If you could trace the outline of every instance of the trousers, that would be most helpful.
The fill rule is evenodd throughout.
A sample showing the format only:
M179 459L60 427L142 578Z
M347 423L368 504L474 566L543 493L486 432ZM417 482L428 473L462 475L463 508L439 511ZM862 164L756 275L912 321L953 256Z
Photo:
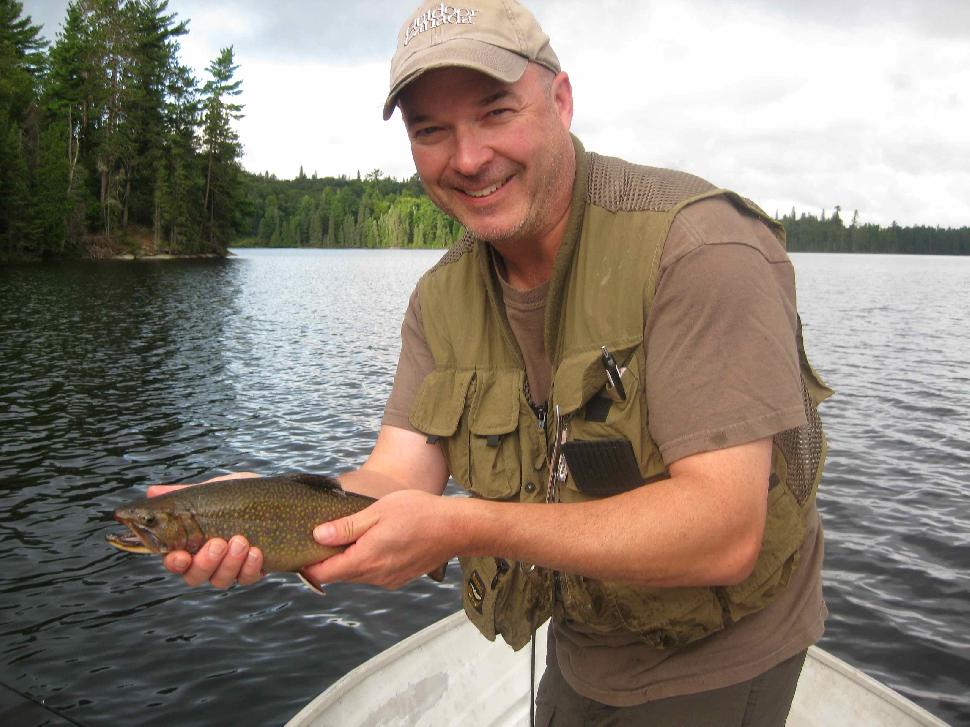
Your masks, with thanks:
M536 700L536 727L784 727L807 650L790 658L749 681L713 690L657 700L629 707L613 707L582 696L573 690L563 677L555 661L547 667L539 685Z

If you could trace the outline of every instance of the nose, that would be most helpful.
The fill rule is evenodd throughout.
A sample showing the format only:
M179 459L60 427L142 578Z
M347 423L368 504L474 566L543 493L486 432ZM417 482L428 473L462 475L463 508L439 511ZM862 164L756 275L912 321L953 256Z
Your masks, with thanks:
M488 162L493 158L494 154L485 137L478 129L463 126L456 128L454 135L454 146L450 164L455 171L465 176L472 177L479 173Z

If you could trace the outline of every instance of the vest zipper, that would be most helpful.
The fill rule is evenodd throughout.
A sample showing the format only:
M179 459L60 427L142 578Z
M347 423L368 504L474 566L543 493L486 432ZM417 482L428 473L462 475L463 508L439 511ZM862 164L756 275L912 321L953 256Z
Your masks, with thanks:
M530 406L533 406L533 410L538 420L538 430L544 432L546 429L547 411L545 405L535 406L530 403Z
M533 398L530 385L526 375L523 389L526 400L537 419L538 427L539 430L545 432L547 419L547 408L545 404L537 404ZM521 352L518 351L521 364ZM522 369L525 370L524 364L522 364Z

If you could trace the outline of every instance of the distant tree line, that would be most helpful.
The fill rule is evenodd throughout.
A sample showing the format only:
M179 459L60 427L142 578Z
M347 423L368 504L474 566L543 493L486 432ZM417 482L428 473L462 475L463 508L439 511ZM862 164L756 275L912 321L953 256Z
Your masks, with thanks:
M839 252L944 255L970 255L970 227L946 228L924 226L902 227L893 222L889 228L873 224L859 224L857 210L847 226L841 218L841 207L837 206L828 218L823 210L820 217L806 214L796 215L795 209L780 219L786 230L789 251L800 252Z
M244 107L233 100L241 91L231 46L223 49L207 68L207 78L200 83L179 59L179 38L187 33L187 23L167 11L168 0L72 0L54 44L50 46L17 0L0 0L0 259L104 255L131 250L172 253L222 252L241 229L242 174L238 161L242 149L232 125Z
M458 237L461 228L426 197L416 177L400 182L376 170L356 179L307 177L302 170L294 181L246 173L240 168L241 144L232 124L243 115L232 47L225 48L211 61L201 82L179 59L179 38L187 33L187 24L168 11L168 0L71 0L60 32L51 46L17 0L0 0L0 260L80 256L99 257L122 252L187 254L224 252L228 244L300 247L446 247ZM857 212L846 226L837 207L830 217L790 213L782 218L792 251L872 252L970 255L970 229L859 225Z
M457 240L461 225L440 211L424 193L416 175L405 182L386 177L376 169L357 179L307 177L302 168L295 180L279 180L269 175L247 175L247 237L236 243L246 246L289 247L438 247L446 247Z

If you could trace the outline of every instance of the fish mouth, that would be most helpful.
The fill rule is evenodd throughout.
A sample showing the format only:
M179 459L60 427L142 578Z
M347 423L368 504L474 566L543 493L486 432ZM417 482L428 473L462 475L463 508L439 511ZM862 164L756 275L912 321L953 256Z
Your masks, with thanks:
M161 553L167 553L168 549L164 546L152 532L141 528L132 523L124 523L130 530L107 534L106 539L109 544L118 549L123 551L142 554Z

